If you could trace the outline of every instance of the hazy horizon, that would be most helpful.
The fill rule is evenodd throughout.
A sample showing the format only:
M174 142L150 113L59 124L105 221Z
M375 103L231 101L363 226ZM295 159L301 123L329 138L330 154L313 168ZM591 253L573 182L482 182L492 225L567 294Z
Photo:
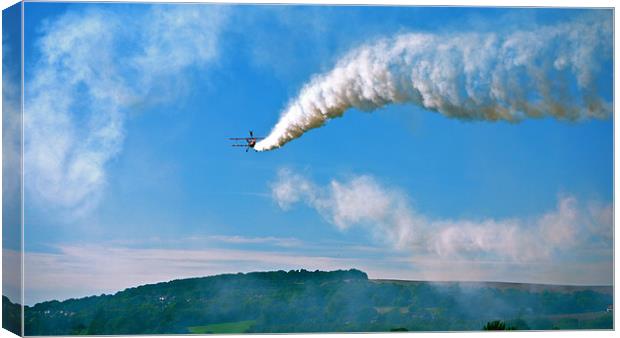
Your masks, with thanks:
M578 288L582 287L603 288L613 288L613 284L605 285L571 284L532 283L508 281L496 281L464 280L424 280L408 279L386 278L374 278L368 274L368 279L372 281L399 282L407 282L435 284L443 285L446 284L457 284L478 285L482 286L487 284L494 285L492 284L521 285L547 287L561 287ZM112 295L126 290L144 286L171 282L179 280L199 278L205 278L226 275L233 275L255 273L264 273L282 271L288 272L305 270L309 272L314 272L319 271L330 272L352 270L357 270L365 273L367 272L353 267L347 269L327 270L309 270L303 269L281 270L270 270L229 272L225 272L216 274L190 277L176 278L152 282L130 286L125 288L101 293L76 296L72 296L65 298L41 300L35 303L23 304L27 306L33 306L40 303L52 301L59 301L61 302L72 299L81 299L93 296ZM8 297L12 303L18 303Z

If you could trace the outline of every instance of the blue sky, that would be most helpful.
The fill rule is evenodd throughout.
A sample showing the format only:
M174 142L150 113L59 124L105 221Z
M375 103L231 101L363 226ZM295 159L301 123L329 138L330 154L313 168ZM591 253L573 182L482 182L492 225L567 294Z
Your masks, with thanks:
M364 43L414 31L447 36L461 32L508 34L561 24L593 15L609 20L609 14L577 10L531 9L323 7L25 3L25 110L33 124L26 128L26 211L26 303L108 292L147 282L226 272L293 268L328 269L358 267L375 278L487 280L581 284L611 284L611 225L598 219L611 212L613 171L613 125L611 117L570 122L551 118L527 119L519 123L455 120L410 104L389 105L371 113L353 110L275 151L256 153L230 147L229 137L244 137L250 129L266 137L283 111L312 77L329 71L344 54ZM459 244L441 245L456 228L467 241L488 230L493 234L510 233L499 247L474 249ZM609 55L595 80L598 96L611 101L611 59ZM523 256L530 235L554 233L537 256ZM337 196L365 196L360 206L342 209ZM396 244L394 238L403 238L400 215L420 227L405 228L412 241ZM588 231L587 242L574 242L581 231ZM312 188L288 195L302 183ZM386 209L376 210L367 205L380 205L383 200ZM590 273L574 275L588 265ZM592 227L584 226L584 219L592 220Z
M2 221L3 225L2 230L3 248L19 253L21 249L21 232L20 218L21 214L20 205L20 152L19 148L21 127L20 126L20 111L19 107L20 97L20 80L21 58L20 50L21 40L21 8L18 4L3 10L3 69L2 90L3 100L2 104L3 118L3 196L10 196L14 198L4 198L3 205ZM21 287L22 283L21 274L14 271L20 271L21 255L3 255L2 267L4 276L2 293L11 299L21 302Z

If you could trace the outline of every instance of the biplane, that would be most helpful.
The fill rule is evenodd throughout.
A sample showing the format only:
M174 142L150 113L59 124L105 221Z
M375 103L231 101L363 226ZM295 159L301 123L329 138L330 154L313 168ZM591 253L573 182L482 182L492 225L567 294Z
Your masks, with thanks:
M244 147L247 149L244 151L248 152L249 149L254 147L256 145L257 141L263 139L263 137L255 137L252 130L250 130L249 133L250 137L234 138L229 138L229 140L237 141L241 141L242 140L246 142L246 144L234 144L231 146L236 147Z

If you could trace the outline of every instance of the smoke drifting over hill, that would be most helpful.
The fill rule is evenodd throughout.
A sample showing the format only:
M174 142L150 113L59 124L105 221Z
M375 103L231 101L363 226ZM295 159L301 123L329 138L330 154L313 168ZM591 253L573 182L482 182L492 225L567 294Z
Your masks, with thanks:
M515 31L508 34L492 33L426 34L411 33L384 39L361 46L344 56L331 71L314 77L301 90L298 96L292 100L267 138L257 144L255 149L261 151L276 149L299 137L309 130L323 126L330 119L340 117L351 108L369 112L390 104L409 103L451 118L473 120L517 122L526 118L552 117L562 120L575 120L609 117L612 108L607 95L601 94L602 75L600 71L603 65L611 60L612 31L611 16L598 16L552 26L541 27L527 31Z

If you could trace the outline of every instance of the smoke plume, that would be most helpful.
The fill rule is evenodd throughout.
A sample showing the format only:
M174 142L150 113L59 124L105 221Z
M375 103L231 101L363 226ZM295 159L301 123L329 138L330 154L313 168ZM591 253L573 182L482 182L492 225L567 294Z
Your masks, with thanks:
M612 29L610 16L602 16L524 31L515 31L508 34L494 33L463 33L446 35L410 33L384 39L359 47L346 55L327 73L316 76L302 88L298 96L288 106L267 138L257 143L255 149L261 151L278 148L309 130L323 126L328 120L341 116L351 108L369 112L390 104L409 103L451 118L473 120L517 122L526 118L552 117L562 120L574 120L609 117L612 105L601 92L601 87L610 87L601 76L603 66L611 60Z

